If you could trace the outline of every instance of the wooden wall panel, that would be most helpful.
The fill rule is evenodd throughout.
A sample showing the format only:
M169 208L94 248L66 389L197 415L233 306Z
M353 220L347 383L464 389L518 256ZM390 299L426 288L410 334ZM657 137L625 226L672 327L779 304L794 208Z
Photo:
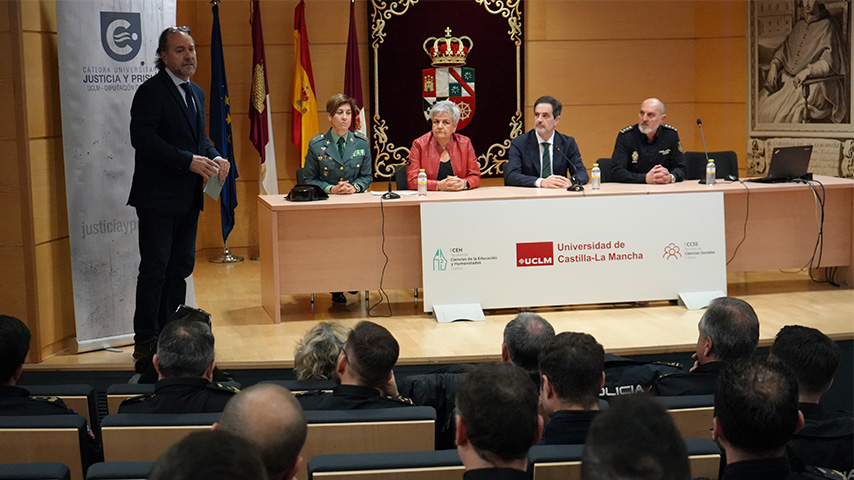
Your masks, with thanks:
M10 32L9 0L0 0L0 33L6 33Z
M37 245L35 250L38 285L37 299L39 307L40 346L43 354L48 355L55 353L66 347L71 338L75 336L76 329L74 317L74 307L71 276L70 249L68 238Z
M23 280L26 278L25 271L26 266L24 257L23 246L0 246L0 269L3 273L0 277L0 305L2 309L1 313L18 317L28 324L27 290L28 284Z
M61 125L58 63L56 39L56 34L23 32L24 64L27 81L27 91L26 106L28 114L28 130L30 138L38 137L57 136L61 135ZM23 2L24 6L30 2Z
M69 232L66 197L66 192L62 144L62 138L38 138L30 140L30 177L33 202L33 211L34 243L40 244L68 236Z
M4 205L0 210L0 246L7 247L22 247L23 241L21 198L21 189L19 183L19 172L17 154L17 144L15 140L0 141L0 205ZM7 106L13 103L2 103ZM12 132L16 131L12 126Z
M57 29L56 24L56 9L54 0L25 0L21 2L22 27L25 32L51 32L55 33Z
M0 105L13 105L14 100L13 77L13 70L10 68L0 68ZM8 114L6 115L0 115L0 141L15 141L17 128L15 124L16 118L14 115ZM11 43L11 39L9 31L0 31L0 65L12 66ZM3 151L13 155L15 151L14 145L11 151ZM0 2L0 11L5 10L5 6Z
M738 37L745 38L747 11L748 2L744 1L701 0L692 2L695 6L695 35L700 38L717 37Z

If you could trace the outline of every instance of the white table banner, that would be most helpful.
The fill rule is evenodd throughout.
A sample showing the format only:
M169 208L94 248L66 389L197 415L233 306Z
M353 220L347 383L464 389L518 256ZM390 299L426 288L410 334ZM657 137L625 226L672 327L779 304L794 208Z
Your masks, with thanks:
M716 291L726 292L726 267L723 193L704 192L661 195L601 196L479 201L425 202L421 204L422 262L425 313L433 310L433 305L480 303L483 308L525 307L677 299L680 293Z

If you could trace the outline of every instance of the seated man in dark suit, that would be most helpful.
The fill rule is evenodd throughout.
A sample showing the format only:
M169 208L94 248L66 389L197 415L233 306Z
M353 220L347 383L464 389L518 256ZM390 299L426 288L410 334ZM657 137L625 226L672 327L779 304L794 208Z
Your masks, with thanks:
M412 406L412 401L399 396L394 377L393 368L399 356L399 344L387 329L373 322L363 321L356 325L341 348L337 363L336 370L340 383L334 387L332 393L313 391L298 394L297 398L304 410L338 410L389 408Z
M726 453L726 465L721 480L838 478L844 480L844 476L836 472L809 467L802 471L793 471L785 454L786 446L792 435L803 427L804 419L798 408L798 385L794 373L781 362L752 358L744 358L733 361L721 372L715 393L715 415L713 419L712 437Z
M633 394L615 397L610 407L597 416L591 425L582 456L581 480L608 480L621 479L644 480L690 480L691 476L686 445L668 412L646 394Z
M737 359L751 356L757 347L759 336L759 320L753 308L745 301L732 297L722 297L712 300L698 324L699 335L696 350L692 357L696 361L687 373L678 373L662 376L651 386L651 393L662 396L689 395L706 395L714 393L717 376L727 363Z
M527 371L534 385L539 386L540 378L538 361L540 352L555 336L554 328L546 319L539 315L531 312L522 312L507 324L503 332L503 341L501 349L501 357L503 362L513 364L522 368Z
M32 396L26 389L16 386L22 374L24 362L30 346L31 333L27 326L18 318L0 314L0 416L75 414L75 412L69 409L60 398L48 396Z
M604 384L604 349L591 335L583 333L564 332L557 335L540 353L539 366L541 375L540 398L546 422L540 445L562 444L584 444L591 423L599 411L598 395Z
M850 476L854 465L854 419L851 412L831 412L819 404L821 398L831 387L840 359L839 347L836 343L817 329L791 324L780 329L770 350L769 360L780 360L794 371L798 381L799 393L799 408L805 419L804 428L794 434L788 445L791 458L800 464L832 468Z
M153 363L158 375L154 393L135 397L123 401L119 408L119 413L194 413L221 412L228 401L238 390L235 388L211 382L215 365L214 337L208 324L189 318L172 320L163 328L157 343L157 353L153 358Z
M535 120L535 128L528 132L512 140L507 164L505 166L505 185L512 186L551 188L568 188L573 182L569 179L575 179L580 186L588 182L589 177L581 159L579 149L574 138L554 131L560 120L562 105L558 100L550 96L543 96L536 100L534 108Z
M455 418L457 450L465 468L464 480L525 480L530 478L527 472L527 457L530 447L538 442L542 429L542 421L537 412L538 406L537 393L524 371L518 367L504 363L490 363L477 366L465 375L456 396L457 413Z

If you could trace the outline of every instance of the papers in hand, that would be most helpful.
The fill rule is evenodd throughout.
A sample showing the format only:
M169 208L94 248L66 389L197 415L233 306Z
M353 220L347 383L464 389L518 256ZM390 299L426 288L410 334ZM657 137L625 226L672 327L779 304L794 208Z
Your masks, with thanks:
M218 199L224 184L224 181L219 179L218 174L208 178L205 185L204 189L204 193L216 202Z

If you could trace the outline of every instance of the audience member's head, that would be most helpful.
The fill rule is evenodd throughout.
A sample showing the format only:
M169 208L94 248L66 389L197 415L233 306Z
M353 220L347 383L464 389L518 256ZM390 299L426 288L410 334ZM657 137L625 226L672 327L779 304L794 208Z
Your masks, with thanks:
M733 297L720 297L711 301L707 309L698 324L699 334L696 351L696 359L699 364L703 364L716 361L727 362L752 355L757 346L759 337L759 320L754 310L746 301Z
M535 384L539 384L538 358L541 350L555 335L554 329L546 319L532 312L522 312L506 325L503 333L502 356L502 361L516 365L526 370L534 381Z
M299 467L301 450L305 442L307 433L307 421L302 408L291 392L284 388L273 384L256 384L240 392L229 400L222 414L219 429L233 434L250 441L257 447L266 466L269 480L292 479Z
M375 323L368 321L361 321L350 332L338 358L337 372L342 384L352 384L379 388L391 378L399 353L399 346L397 341L387 329Z
M193 480L197 479L214 480L266 480L268 477L261 457L255 446L246 440L226 432L208 430L191 434L169 448L154 464L149 480Z
M807 403L817 403L823 394L829 390L840 361L840 353L838 345L832 340L817 329L796 325L784 326L777 335L773 344L770 349L770 358L780 360L793 370L798 380L800 401Z
M295 348L294 369L298 380L332 380L337 379L336 366L340 350L340 345L346 341L349 331L338 323L320 322L310 329L306 333L298 342Z
M214 338L210 328L207 324L193 319L184 318L169 322L162 330L159 336L157 344L157 352L153 359L154 366L158 373L160 378L181 377L203 377L211 380L215 362Z
M538 402L536 390L525 371L518 367L507 363L490 363L477 366L466 374L460 384L456 396L456 444L462 460L467 470L482 468L504 467L525 470L527 466L527 453L531 446L539 441L542 429L542 420L538 414Z
M30 346L31 334L29 328L19 319L15 317L6 315L0 315L0 385L15 385L22 372L23 366Z
M610 480L621 479L644 480L687 480L691 478L686 446L670 415L664 408L647 394L636 394L616 397L609 408L601 412L592 422L582 455L581 478L585 480Z
M599 393L604 383L604 348L590 335L585 333L565 332L557 335L544 347L539 356L539 367L542 378L540 396L545 413L551 417L555 411L573 409L598 410Z
M715 411L713 437L726 451L728 464L750 458L773 457L782 456L787 442L793 434L803 426L803 418L798 405L798 385L794 373L781 362L748 357L731 362L719 375L715 395Z

